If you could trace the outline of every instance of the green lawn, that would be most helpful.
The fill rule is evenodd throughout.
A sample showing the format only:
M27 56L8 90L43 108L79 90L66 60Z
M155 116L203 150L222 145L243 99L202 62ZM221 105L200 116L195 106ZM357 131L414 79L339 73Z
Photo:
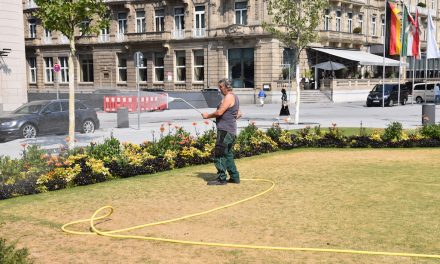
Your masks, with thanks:
M134 231L129 234L195 241L291 247L304 247L435 254L440 254L440 212L439 208L440 192L439 161L440 149L389 149L385 150L325 149L305 149L276 153L238 160L237 164L242 178L263 178L272 180L278 183L273 191L253 200L220 211L170 224ZM116 210L109 220L97 225L102 229L117 229L181 216L206 210L242 199L267 189L271 185L260 182L243 182L239 185L207 186L205 180L215 177L214 165L204 165L151 175L141 176L43 194L23 197L0 201L0 237L19 240L18 247L27 247L38 263L440 263L440 260L399 257L359 255L331 253L286 252L246 249L237 249L182 245L158 242L65 234L60 229L61 225L71 221L90 217L96 209L111 204ZM76 226L78 230L85 231L89 228L85 224Z

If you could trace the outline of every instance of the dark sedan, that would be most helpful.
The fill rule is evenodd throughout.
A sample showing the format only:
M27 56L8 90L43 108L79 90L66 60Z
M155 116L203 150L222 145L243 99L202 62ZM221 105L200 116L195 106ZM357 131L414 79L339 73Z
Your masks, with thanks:
M0 141L12 138L33 138L38 135L53 134L63 134L68 132L69 122L68 100L46 100L42 101L35 101L25 104L9 114L0 117ZM75 125L76 131L83 133L92 133L99 128L100 123L95 110L87 106L79 101L75 101Z
M385 84L385 90L382 89L384 85L380 84L375 85L375 86L369 93L366 103L367 107L372 107L370 106L376 105L381 106L383 102L382 96L384 95L384 105L388 106L392 106L398 102L399 92L399 85L395 83ZM408 91L405 84L401 84L400 87L400 100L399 100L402 105L406 104L408 100Z

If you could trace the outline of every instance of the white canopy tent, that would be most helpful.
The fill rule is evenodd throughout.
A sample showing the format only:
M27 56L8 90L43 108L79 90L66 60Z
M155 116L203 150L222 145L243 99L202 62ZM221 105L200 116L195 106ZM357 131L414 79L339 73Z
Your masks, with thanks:
M375 55L367 52L356 50L332 49L324 48L311 48L314 50L332 55L338 57L357 62L363 66L384 66L384 61L382 56ZM392 67L399 67L400 65L404 65L408 66L408 63L401 63L397 60L390 59L385 57L385 66ZM315 66L315 80L317 79L317 69ZM317 89L317 82L315 81L315 85L315 89Z
M348 60L355 61L359 62L360 65L366 65L383 66L383 57L379 56L366 52L355 50L330 49L324 48L312 48L312 49L335 56L343 58ZM385 58L385 66L390 66L399 67L400 65L398 60L388 59L390 58ZM402 65L406 65L403 62Z

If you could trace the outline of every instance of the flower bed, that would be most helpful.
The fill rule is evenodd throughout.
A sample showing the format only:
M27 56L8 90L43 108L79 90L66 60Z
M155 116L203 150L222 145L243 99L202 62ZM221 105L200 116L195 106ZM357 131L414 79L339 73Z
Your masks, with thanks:
M165 128L161 126L159 139L152 142L145 142L139 145L130 143L122 143L114 138L108 138L101 144L92 143L86 147L77 148L73 150L61 149L59 155L55 156L50 155L36 146L24 146L21 159L12 159L8 157L0 157L0 199L5 199L16 196L32 194L91 184L110 180L116 178L124 178L138 175L154 173L187 166L209 163L213 161L213 150L215 145L216 133L214 128L207 130L202 134L198 133L195 125L197 137L193 137L186 131L179 127L168 124L168 133L164 134ZM385 148L436 147L440 146L440 125L427 125L414 131L404 132L400 123L394 122L389 125L382 134L378 130L367 135L361 127L357 136L344 136L335 124L327 129L306 127L297 131L288 131L275 124L265 132L258 129L252 122L238 135L234 150L236 158L247 157L275 151L309 147L320 148Z

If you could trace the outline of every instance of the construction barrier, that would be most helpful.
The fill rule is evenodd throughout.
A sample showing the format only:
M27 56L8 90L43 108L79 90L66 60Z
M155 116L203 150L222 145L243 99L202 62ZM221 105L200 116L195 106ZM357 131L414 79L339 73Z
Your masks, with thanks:
M116 112L118 108L127 108L129 112L136 112L138 108L138 96L104 96L103 101L103 108L105 112ZM150 111L163 110L168 109L168 94L163 93L152 96L140 96L139 101L140 99L140 111L144 112L145 111Z

